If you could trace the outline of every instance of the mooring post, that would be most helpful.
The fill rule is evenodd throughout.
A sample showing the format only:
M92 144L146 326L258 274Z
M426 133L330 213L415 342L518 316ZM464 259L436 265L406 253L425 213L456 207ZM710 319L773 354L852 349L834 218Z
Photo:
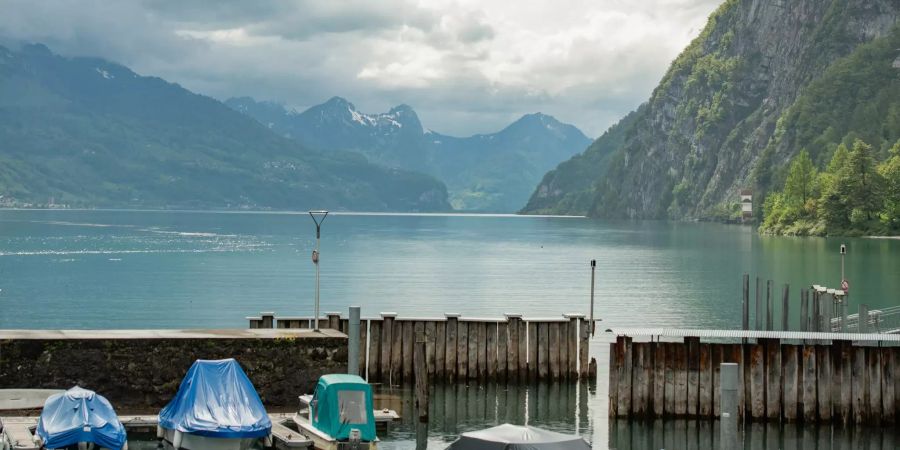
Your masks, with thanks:
M347 373L351 375L359 375L359 360L360 338L360 306L349 306L348 339L348 369Z
M814 288L812 294L813 294L812 301L812 329L809 331L817 332L822 330L819 329L821 321L820 318L821 314L820 307L820 294L818 288Z
M766 331L773 331L774 327L773 312L774 314L774 299L772 293L772 287L773 283L772 280L767 280L766 308Z
M782 302L782 331L789 331L789 284L785 283L783 287Z
M738 386L738 363L721 363L720 368L720 384L721 388L720 417L720 437L721 449L726 450L739 449L738 428L738 404L737 400Z
M755 311L755 330L762 330L762 306L761 302L760 281L759 277L756 277L756 287L755 298L756 302Z
M595 332L594 325L594 302L595 282L595 278L596 260L592 259L590 262L591 270L591 278L590 301L590 334L593 338Z
M801 289L801 295L800 318L800 331L808 331L808 316L809 312L808 305L808 289Z
M274 328L275 324L275 312L261 312L260 314L261 320L261 324L260 328Z
M742 288L743 286L742 309L742 329L746 331L749 330L749 274L744 274L743 277Z
M419 422L428 422L428 379L426 361L426 340L424 332L416 333L414 355L413 354L414 364L414 369L416 396L417 413Z

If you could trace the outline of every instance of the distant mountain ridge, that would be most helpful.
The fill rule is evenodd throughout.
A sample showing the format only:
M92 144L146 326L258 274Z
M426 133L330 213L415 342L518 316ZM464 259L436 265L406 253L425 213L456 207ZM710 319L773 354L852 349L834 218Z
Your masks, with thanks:
M550 116L539 113L526 115L497 133L460 137L446 135L425 129L414 110L406 104L393 107L387 113L369 114L361 112L349 101L337 96L301 112L289 109L278 103L255 100L249 97L231 98L224 103L238 111L247 114L274 131L314 148L347 150L362 153L371 161L394 167L425 172L447 183L451 203L455 209L472 211L515 212L524 205L543 173L562 161L581 151L590 143L590 139L574 126L562 123Z
M123 66L95 58L68 58L55 55L46 47L37 43L15 50L0 46L0 200L6 205L47 203L51 197L56 203L85 207L220 208L302 209L315 208L374 211L448 211L446 187L432 177L399 169L378 166L353 153L340 151L317 151L285 138L211 98L194 93L159 78L141 76Z

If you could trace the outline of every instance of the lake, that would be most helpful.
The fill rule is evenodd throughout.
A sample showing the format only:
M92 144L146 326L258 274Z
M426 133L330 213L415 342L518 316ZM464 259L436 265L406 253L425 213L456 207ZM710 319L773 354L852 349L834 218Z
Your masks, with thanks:
M704 223L601 221L583 218L499 216L331 214L323 223L321 249L321 310L345 312L349 305L361 305L364 317L392 310L403 316L428 316L454 312L469 316L494 316L514 312L541 317L589 311L590 259L597 259L596 315L604 321L600 329L618 326L648 326L732 328L740 327L741 275L746 273L775 281L777 293L783 283L791 284L792 304L799 305L799 288L815 284L837 286L840 281L840 243L847 243L846 276L851 282L851 312L862 302L874 308L900 305L900 241L888 239L789 238L760 236L750 227ZM245 316L273 310L279 315L312 315L315 272L309 256L315 245L315 225L306 213L0 210L0 328L188 328L247 327ZM437 413L427 433L431 448L439 448L460 432L507 419L585 435L598 448L617 447L657 431L611 423L606 418L606 346L600 338L591 347L600 364L598 386L556 385L515 388L464 386L462 392L436 392L446 411ZM405 422L387 434L383 448L415 448L415 425ZM391 405L410 399L407 390L380 392Z

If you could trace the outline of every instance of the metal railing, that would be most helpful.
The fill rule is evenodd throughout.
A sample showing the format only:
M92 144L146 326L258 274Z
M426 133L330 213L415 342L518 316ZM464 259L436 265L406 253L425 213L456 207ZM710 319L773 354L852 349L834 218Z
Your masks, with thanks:
M895 334L900 333L900 306L894 306L890 307L872 310L866 313L867 317L865 331L872 333L880 333ZM849 332L853 331L860 332L860 321L859 314L847 315L847 323L845 329ZM836 332L841 332L841 317L833 317L830 320L831 331Z

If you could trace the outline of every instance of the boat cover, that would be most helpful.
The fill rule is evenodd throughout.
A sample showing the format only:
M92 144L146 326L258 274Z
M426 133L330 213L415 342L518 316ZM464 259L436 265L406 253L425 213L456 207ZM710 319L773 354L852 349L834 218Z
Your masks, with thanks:
M542 450L547 449L570 450L590 450L590 446L581 436L558 433L529 426L520 426L508 424L504 424L492 428L462 434L460 438L448 447L448 450Z
M113 450L119 450L126 444L126 431L108 400L92 391L76 386L63 393L51 395L45 402L37 427L36 432L43 442L44 448L53 449L76 445L80 442L93 442L95 445Z
M313 426L338 440L347 440L352 429L359 429L361 441L370 442L376 440L375 422L371 386L360 377L355 375L331 374L322 376L318 381L311 406L311 421Z
M188 371L181 383L176 396L159 412L159 425L163 428L207 437L230 438L248 438L267 437L271 432L272 424L259 396L252 383L235 359L197 360Z

